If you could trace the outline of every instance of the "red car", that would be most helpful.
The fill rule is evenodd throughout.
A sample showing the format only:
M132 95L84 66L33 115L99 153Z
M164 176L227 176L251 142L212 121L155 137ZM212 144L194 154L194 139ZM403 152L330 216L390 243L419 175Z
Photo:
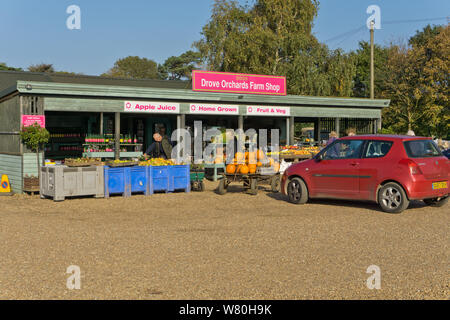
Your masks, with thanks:
M298 204L306 203L309 198L325 198L359 200L368 200L377 202L383 211L391 213L400 213L408 207L410 200L422 200L427 204L433 206L443 206L448 202L449 188L450 161L441 152L432 139L423 137L387 135L368 135L347 137L336 140L325 148L312 159L291 165L284 173L281 180L281 192L288 196L290 202Z

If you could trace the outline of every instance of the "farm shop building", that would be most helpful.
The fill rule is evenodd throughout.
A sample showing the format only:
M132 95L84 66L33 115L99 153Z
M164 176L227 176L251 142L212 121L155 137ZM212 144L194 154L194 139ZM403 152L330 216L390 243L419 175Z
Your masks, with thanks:
M194 121L201 121L204 128L211 127L269 129L280 129L280 140L282 144L293 144L295 139L294 124L299 123L314 127L314 140L327 139L329 132L333 130L344 136L347 127L355 127L359 133L375 133L381 125L381 110L389 105L389 100L379 100L298 96L280 96L203 92L191 91L191 82L181 81L137 80L116 79L91 76L78 76L6 71L0 71L0 174L8 174L14 192L19 193L23 192L23 177L32 175L37 176L36 156L20 143L19 132L23 117L29 115L45 115L45 125L52 136L41 158L59 160L69 157L93 156L112 157L131 157L141 153L152 141L153 132L163 124L169 135L175 128L193 128ZM130 148L122 148L104 153L91 152L84 147L86 136L103 135L131 140Z

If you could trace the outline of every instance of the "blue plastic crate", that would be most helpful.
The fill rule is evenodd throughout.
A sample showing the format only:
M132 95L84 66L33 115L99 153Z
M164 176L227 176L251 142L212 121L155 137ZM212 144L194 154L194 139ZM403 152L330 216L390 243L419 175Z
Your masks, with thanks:
M171 191L180 190L184 190L185 192L189 192L190 190L190 166L188 165L175 165L169 167L169 173L170 177L169 182L170 182L170 186L169 190Z
M169 179L170 175L169 170L169 166L149 166L149 170L151 171L150 176L150 192L151 194L156 191L160 191L169 192L170 190L170 186Z
M130 167L118 167L112 168L108 166L104 166L104 171L105 198L108 198L112 194L121 194L125 197L131 196L131 176Z
M149 170L147 166L136 166L134 167L130 167L130 174L131 192L134 193L141 192L145 194L146 195L150 195L150 183L151 179L148 177L151 176L151 170Z

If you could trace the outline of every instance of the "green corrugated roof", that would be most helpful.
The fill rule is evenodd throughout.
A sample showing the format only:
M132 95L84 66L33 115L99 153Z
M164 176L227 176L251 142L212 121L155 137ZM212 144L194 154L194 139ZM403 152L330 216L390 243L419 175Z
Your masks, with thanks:
M13 71L0 71L0 92L1 92L11 87L15 86L18 80L26 81L47 82L62 83L83 84L102 85L117 86L140 87L162 88L181 89L187 89L191 87L190 81L173 81L149 79L139 80L141 79L131 79L113 78L84 75L78 75L58 74Z

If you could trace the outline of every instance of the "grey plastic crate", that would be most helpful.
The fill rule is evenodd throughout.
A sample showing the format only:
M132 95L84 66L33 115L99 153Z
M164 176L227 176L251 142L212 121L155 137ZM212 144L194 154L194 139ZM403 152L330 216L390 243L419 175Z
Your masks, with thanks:
M78 196L87 196L92 195L96 197L104 197L104 171L103 166L77 167L57 166L49 166L47 167L42 167L41 170L40 191L41 197L52 197L54 201L61 201L65 200L65 197Z

